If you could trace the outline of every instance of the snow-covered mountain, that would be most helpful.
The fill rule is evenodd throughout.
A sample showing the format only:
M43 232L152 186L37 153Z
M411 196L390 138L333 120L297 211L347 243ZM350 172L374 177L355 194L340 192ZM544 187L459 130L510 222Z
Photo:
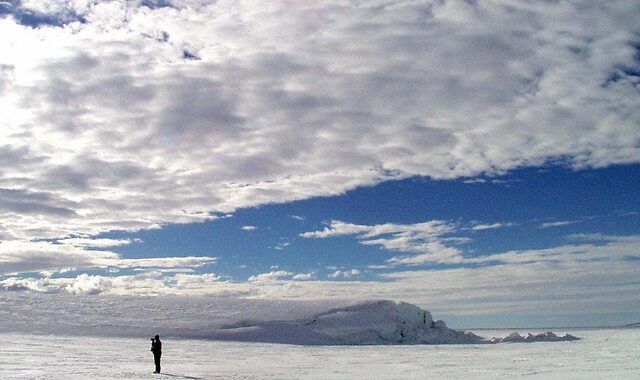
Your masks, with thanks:
M447 327L444 321L434 321L429 312L409 303L384 300L385 301L370 301L345 307L335 308L301 320L271 321L247 320L224 326L213 331L208 338L220 340L245 341L313 345L381 345L404 344L479 344L515 342L548 342L578 340L579 338L570 335L558 336L551 332L522 336L517 333L513 333L504 338L494 338L489 340L469 332L455 330Z
M345 307L332 309L305 319L292 321L243 321L214 330L210 338L224 340L269 342L315 345L362 345L385 344L435 344L480 343L487 342L485 339L469 332L456 331L447 327L444 321L434 321L429 312L409 303L388 301L372 301Z

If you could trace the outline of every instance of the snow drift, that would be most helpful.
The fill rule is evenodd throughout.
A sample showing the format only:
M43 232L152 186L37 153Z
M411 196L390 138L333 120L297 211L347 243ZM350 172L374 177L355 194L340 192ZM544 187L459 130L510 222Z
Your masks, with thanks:
M247 320L222 327L214 330L209 339L313 345L380 345L403 344L455 344L498 343L504 340L488 340L470 332L459 331L448 328L444 321L434 321L429 312L409 303L388 301L372 301L345 307L332 309L306 319L291 321L255 321ZM569 340L551 333L543 337L531 335L541 341ZM532 340L528 337L518 341L528 342Z

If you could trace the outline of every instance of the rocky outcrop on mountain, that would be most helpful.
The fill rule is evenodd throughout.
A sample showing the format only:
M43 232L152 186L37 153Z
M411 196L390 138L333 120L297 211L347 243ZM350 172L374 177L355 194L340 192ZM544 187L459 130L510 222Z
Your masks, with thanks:
M548 332L536 334L528 333L525 337L516 332L514 332L503 338L495 338L495 337L490 340L490 343L521 343L544 342L573 341L579 340L579 338L569 334L566 334L562 336L559 336L552 332Z

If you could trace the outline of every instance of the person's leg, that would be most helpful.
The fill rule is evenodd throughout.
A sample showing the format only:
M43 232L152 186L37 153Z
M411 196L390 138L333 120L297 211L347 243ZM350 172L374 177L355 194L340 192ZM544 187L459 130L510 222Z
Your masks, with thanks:
M155 371L155 372L159 373L160 371L160 355L156 355L158 354L154 355Z

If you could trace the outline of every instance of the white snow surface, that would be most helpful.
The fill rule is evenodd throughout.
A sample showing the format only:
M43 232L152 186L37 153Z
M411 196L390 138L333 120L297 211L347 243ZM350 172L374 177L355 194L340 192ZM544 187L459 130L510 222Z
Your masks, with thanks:
M640 329L624 329L578 330L563 331L583 337L580 341L546 344L412 345L338 346L312 346L163 338L162 375L153 375L153 359L149 349L149 337L97 337L0 333L0 379L79 379L358 379L509 379L516 378L539 379L639 379L640 373ZM477 332L482 335L505 336L510 331L488 331Z

